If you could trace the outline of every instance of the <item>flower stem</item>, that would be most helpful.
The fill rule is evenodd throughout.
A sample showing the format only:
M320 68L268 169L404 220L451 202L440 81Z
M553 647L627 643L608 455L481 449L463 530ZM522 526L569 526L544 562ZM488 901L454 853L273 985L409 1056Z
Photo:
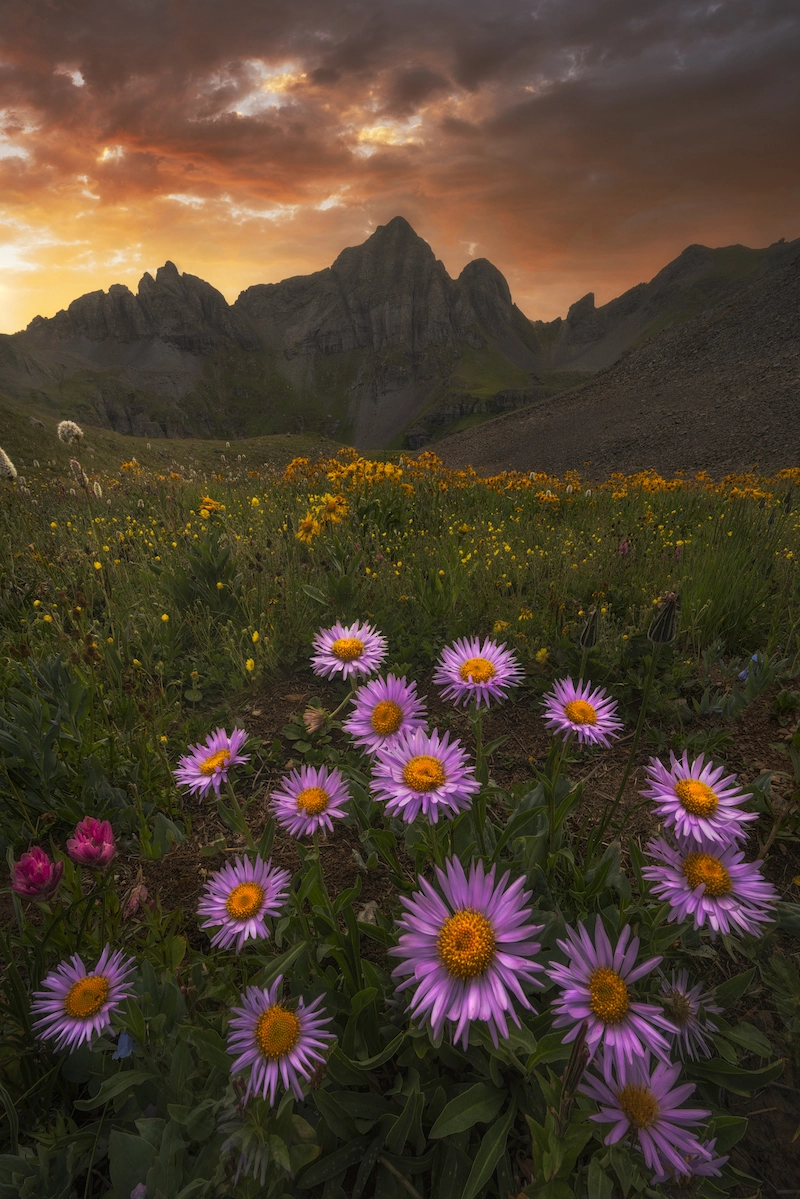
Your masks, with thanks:
M237 829L245 838L248 849L252 852L256 851L255 843L251 832L245 818L244 813L235 794L234 788L229 780L226 780L226 788L231 807L231 814Z
M661 644L656 642L653 646L651 657L643 687L641 703L636 728L623 775L613 803L605 812L597 833L597 844L599 844L607 827L613 818L622 799L627 782L631 772L646 717L650 692L653 684L657 663L660 654Z

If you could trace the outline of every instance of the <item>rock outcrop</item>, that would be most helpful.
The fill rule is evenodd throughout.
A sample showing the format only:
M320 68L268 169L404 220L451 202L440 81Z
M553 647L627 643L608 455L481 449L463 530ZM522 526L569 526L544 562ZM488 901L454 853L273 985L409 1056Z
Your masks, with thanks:
M800 240L785 246L774 269L763 271L715 307L674 328L666 329L629 351L582 386L553 400L536 401L526 409L488 421L479 428L444 438L436 450L450 466L472 465L491 474L504 469L545 470L560 473L574 467L597 479L617 470L632 472L652 467L662 472L707 470L716 475L750 468L754 463L765 473L800 463Z

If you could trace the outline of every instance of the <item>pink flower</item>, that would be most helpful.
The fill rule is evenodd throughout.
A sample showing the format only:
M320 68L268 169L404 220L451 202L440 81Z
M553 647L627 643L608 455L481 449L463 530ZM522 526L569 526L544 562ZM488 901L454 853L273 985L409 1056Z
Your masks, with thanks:
M53 863L43 849L35 847L29 851L23 853L19 861L14 863L12 874L12 891L26 898L46 900L52 897L59 886L63 874L64 862Z
M92 817L85 817L76 827L72 838L68 839L67 844L68 853L74 862L96 869L105 869L114 857L116 850L112 828L109 821L99 821Z
M622 539L619 545L618 552L617 550L619 556L626 556L630 551L630 547L629 543L627 539Z

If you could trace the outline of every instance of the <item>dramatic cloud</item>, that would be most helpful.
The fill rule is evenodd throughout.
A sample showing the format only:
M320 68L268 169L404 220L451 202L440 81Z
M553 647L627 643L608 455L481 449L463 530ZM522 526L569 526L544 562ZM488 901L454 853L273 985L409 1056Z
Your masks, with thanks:
M456 274L471 256L488 256L507 276L518 304L532 317L552 318L590 288L601 302L653 274L690 242L763 244L798 235L800 111L800 15L794 0L541 0L497 0L491 7L473 0L355 0L343 6L311 0L185 0L179 5L153 0L6 0L0 20L0 328L11 332L38 312L48 316L80 293L119 281L132 285L167 259L217 285L231 300L244 286L318 269L398 212L407 218Z

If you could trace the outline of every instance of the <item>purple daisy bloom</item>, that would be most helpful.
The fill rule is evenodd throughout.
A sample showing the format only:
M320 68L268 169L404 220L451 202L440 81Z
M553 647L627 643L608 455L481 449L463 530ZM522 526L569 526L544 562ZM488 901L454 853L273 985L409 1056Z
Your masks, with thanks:
M73 1049L111 1027L111 1016L131 993L130 974L135 970L135 961L119 950L113 951L106 945L93 971L89 972L77 953L48 974L42 981L43 990L35 992L31 1012L38 1017L32 1025L43 1038L55 1040L55 1049Z
M677 974L673 971L671 980L664 979L661 988L665 1011L677 1030L675 1043L681 1058L709 1057L713 1050L709 1042L709 1035L717 1030L717 1026L708 1018L709 1014L719 1014L724 1010L713 1002L715 992L706 990L702 981L689 988L689 979L687 970L681 970Z
M489 706L492 701L503 701L507 696L508 689L522 681L524 673L514 653L508 649L487 638L482 642L477 638L462 638L443 650L433 678L434 684L443 688L443 698L452 700L455 705L474 701L478 708L484 703Z
M549 970L550 977L562 988L562 994L551 1004L555 1013L554 1028L570 1026L564 1037L565 1043L574 1040L583 1022L588 1021L586 1042L592 1057L601 1043L606 1051L603 1060L606 1072L614 1064L621 1079L634 1060L648 1057L651 1051L668 1062L670 1055L670 1044L662 1031L675 1035L676 1029L657 1007L637 1001L629 993L630 985L648 974L660 963L662 957L654 957L636 966L639 938L630 939L631 929L627 924L623 929L613 950L601 918L598 914L595 929L594 943L583 924L577 932L567 927L567 941L557 941L558 946L569 959L567 964L553 963Z
M280 789L273 792L272 805L277 823L293 836L310 835L322 829L326 832L333 832L332 818L343 818L346 814L346 808L350 795L341 772L336 768L302 766L299 770L295 769L281 780Z
M395 743L401 733L426 727L427 719L424 702L418 696L415 682L408 683L405 677L399 679L390 673L385 679L379 678L372 680L356 692L352 712L342 726L357 745L369 754L373 754Z
M340 672L345 679L352 675L370 675L378 669L384 660L387 652L387 639L369 624L358 622L345 626L338 622L329 629L319 631L314 640L314 648L317 652L310 658L315 673L323 677L331 677Z
M293 1008L279 999L284 976L279 976L269 988L248 987L242 998L242 1006L232 1008L227 1052L236 1057L230 1072L235 1075L250 1067L250 1074L244 1099L245 1104L252 1095L259 1094L274 1105L279 1077L286 1091L290 1089L299 1101L303 1098L301 1081L308 1081L318 1065L324 1062L324 1054L336 1037L323 1027L332 1020L320 1010L322 995L307 1005L301 997Z
M178 767L173 773L179 785L187 786L191 793L204 797L213 788L218 796L231 767L249 760L250 755L240 752L247 739L246 731L235 728L230 736L221 726L201 744L190 746L190 753L180 758Z
M639 793L654 801L656 814L668 828L673 826L677 835L703 843L711 842L723 846L747 836L747 823L757 820L757 814L739 811L739 807L751 797L736 784L736 775L725 775L725 767L716 767L701 754L690 763L685 750L680 760L671 752L669 769L657 758L652 758L647 768L648 788Z
M760 925L771 921L778 896L773 886L761 876L760 863L744 861L744 853L735 846L704 845L698 848L695 842L676 838L678 847L673 847L667 840L660 838L650 842L645 853L662 864L643 868L643 875L651 881L654 895L670 904L669 920L693 919L696 930L709 925L713 939L717 934L744 933L759 935Z
M581 744L601 744L606 747L624 725L617 717L617 705L602 688L592 689L591 684L580 680L576 683L568 678L559 680L554 685L553 690L544 697L545 723L550 730L565 737L575 734Z
M265 917L276 917L287 897L291 875L288 870L276 867L257 856L254 861L240 858L228 863L210 876L198 905L197 914L206 918L200 927L220 926L211 939L211 945L227 948L235 943L236 952L240 952L247 939L266 939L270 936Z
M472 862L468 878L459 859L452 858L434 872L442 895L426 879L420 879L420 890L410 897L400 897L406 911L397 923L402 931L397 946L389 950L391 955L403 959L393 972L399 989L414 988L408 1007L411 1016L429 1024L434 1038L439 1037L447 1020L455 1023L454 1040L467 1048L470 1023L475 1019L487 1022L494 1044L508 1036L507 1016L520 1025L512 1000L527 1010L533 1010L520 984L542 985L534 976L544 968L534 960L542 946L533 939L544 927L531 923L532 910L527 904L532 892L524 891L522 876L510 884L508 871L496 883L494 865L485 875L483 862Z
M387 813L391 816L398 815L411 824L421 812L433 824L438 822L440 813L449 819L470 806L472 797L481 787L467 761L467 756L459 741L450 742L448 732L441 736L435 728L429 735L419 728L400 734L395 742L379 752L374 763L371 784L376 799L385 802Z
M680 1106L695 1090L695 1083L686 1083L675 1086L681 1070L680 1064L657 1062L651 1076L647 1059L633 1062L624 1075L616 1081L605 1071L605 1081L590 1074L585 1075L579 1089L600 1104L600 1111L589 1118L593 1121L615 1125L604 1139L606 1145L617 1144L630 1130L636 1138L647 1165L652 1170L663 1173L672 1168L678 1172L685 1172L687 1158L697 1157L709 1161L713 1154L689 1129L705 1120L712 1113L703 1109L687 1109Z
M681 1187L689 1189L694 1178L701 1177L720 1176L722 1167L729 1161L729 1155L718 1157L714 1156L716 1142L716 1138L701 1143L702 1154L686 1154L684 1164L680 1171L673 1169L659 1170L651 1180L653 1184L668 1182L678 1182ZM706 1158L705 1154L711 1155Z

